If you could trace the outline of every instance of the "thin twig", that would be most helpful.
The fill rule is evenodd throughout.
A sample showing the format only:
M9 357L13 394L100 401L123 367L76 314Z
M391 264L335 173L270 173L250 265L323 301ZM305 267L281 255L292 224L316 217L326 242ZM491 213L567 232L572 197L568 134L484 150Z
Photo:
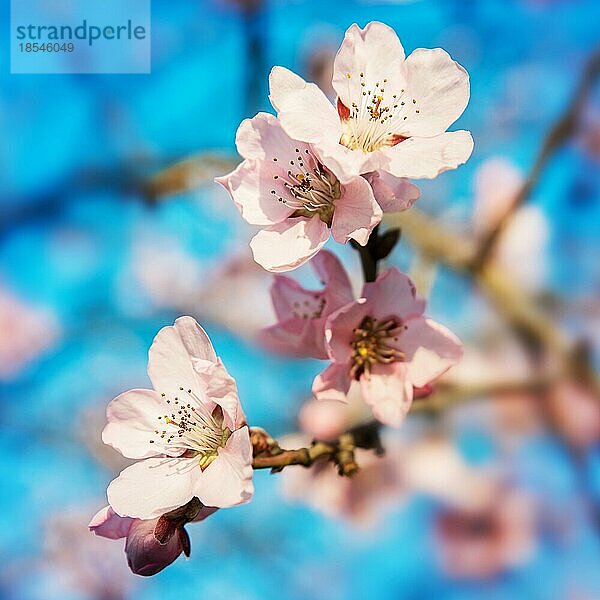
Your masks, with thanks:
M588 60L578 85L569 103L564 111L549 130L534 161L529 173L509 209L481 243L478 254L475 258L474 268L481 268L489 259L498 240L510 222L515 212L527 199L538 182L545 166L554 153L574 134L578 125L587 99L596 81L600 75L600 47L592 53Z

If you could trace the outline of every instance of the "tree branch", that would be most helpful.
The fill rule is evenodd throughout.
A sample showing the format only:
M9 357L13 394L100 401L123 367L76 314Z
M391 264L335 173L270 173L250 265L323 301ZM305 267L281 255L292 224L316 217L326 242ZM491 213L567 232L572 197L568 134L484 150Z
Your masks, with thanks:
M573 134L577 127L587 99L596 81L600 75L600 47L590 56L585 67L579 83L572 97L565 110L551 127L546 135L527 177L509 209L481 243L479 252L475 259L474 268L481 268L489 259L498 240L510 222L515 212L527 199L538 182L544 168L556 150L560 148Z

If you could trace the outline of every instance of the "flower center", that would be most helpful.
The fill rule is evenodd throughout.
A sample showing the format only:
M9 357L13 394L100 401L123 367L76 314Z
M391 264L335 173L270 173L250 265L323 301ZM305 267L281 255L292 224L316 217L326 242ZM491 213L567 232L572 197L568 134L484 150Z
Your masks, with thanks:
M222 408L218 405L210 412L191 389L185 390L180 386L181 397L176 397L172 400L166 398L165 393L161 394L166 409L166 413L157 417L162 428L154 431L158 438L150 440L151 444L158 443L171 453L176 450L187 457L198 457L200 467L203 471L218 455L218 449L225 446L232 432L228 427L224 427L224 417Z
M408 138L398 132L407 118L408 107L416 105L416 98L407 102L404 98L405 90L401 89L399 93L391 94L384 89L388 79L383 79L382 83L376 82L372 89L365 81L364 73L360 73L360 83L361 93L358 100L351 103L351 107L346 107L338 99L338 110L343 130L339 143L353 150L360 150L367 154L388 146L393 146ZM417 116L421 111L416 107L414 111ZM347 74L348 80L352 76Z
M334 210L335 201L341 197L341 188L339 180L325 167L318 162L306 148L304 157L296 147L296 159L289 161L290 168L285 175L274 175L273 179L282 186L279 190L272 189L270 194L275 195L278 201L295 210L291 217L306 217L310 218L316 215L329 226L331 226ZM277 157L273 157L273 161L278 162Z
M358 327L353 330L354 337L351 342L353 353L351 361L350 376L358 381L363 374L369 375L372 367L377 363L386 364L404 360L404 354L391 344L397 341L403 327L393 319L379 321L367 315Z

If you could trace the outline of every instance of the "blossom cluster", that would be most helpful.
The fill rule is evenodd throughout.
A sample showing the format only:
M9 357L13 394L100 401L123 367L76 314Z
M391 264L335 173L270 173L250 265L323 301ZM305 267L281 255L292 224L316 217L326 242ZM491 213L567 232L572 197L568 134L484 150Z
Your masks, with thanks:
M225 187L246 222L261 228L250 243L255 261L270 272L286 272L310 261L324 285L320 291L307 290L287 275L275 274L271 292L277 323L261 332L261 342L277 352L329 361L311 388L316 402L347 402L351 386L360 389L361 401L383 425L400 426L417 394L427 393L437 378L461 358L462 343L446 328L424 316L425 303L409 278L394 267L366 282L358 298L354 295L348 275L334 254L322 248L331 236L336 242L368 246L384 213L406 210L419 198L420 191L408 178L432 178L467 161L474 146L469 132L446 130L463 113L469 98L468 73L442 50L417 49L407 58L394 30L376 21L362 29L353 24L348 30L335 59L332 85L338 97L333 105L319 88L282 67L275 67L270 74L270 99L278 116L262 113L242 122L236 136L237 149L244 160L233 172L216 180ZM142 575L152 575L191 550L185 524L204 519L218 510L249 502L253 494L253 445L235 383L216 354L206 333L192 317L181 317L158 333L149 351L148 373L153 389L134 389L117 396L108 406L103 441L134 462L107 486L108 505L93 518L89 529L111 539L126 538L125 550L131 570Z
M348 29L334 62L333 85L337 98L335 107L317 86L282 67L273 67L270 76L270 99L278 117L263 112L242 122L236 134L237 150L245 160L229 175L217 179L228 191L243 217L249 224L263 227L252 240L251 245L255 260L267 270L278 272L291 270L315 256L331 236L340 244L353 240L365 246L373 229L381 220L383 212L397 212L410 208L421 192L406 178L432 178L465 162L472 152L473 142L470 134L463 130L448 132L448 128L463 113L469 98L469 78L465 70L442 49L416 49L407 59L399 39L391 27L373 21L363 29L354 24Z

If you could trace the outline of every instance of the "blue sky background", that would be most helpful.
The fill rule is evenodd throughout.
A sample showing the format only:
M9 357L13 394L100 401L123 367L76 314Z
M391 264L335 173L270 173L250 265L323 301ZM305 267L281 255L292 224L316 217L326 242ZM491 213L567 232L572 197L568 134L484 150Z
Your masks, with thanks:
M475 170L485 159L502 155L527 170L547 129L568 101L587 57L600 42L600 4L596 1L457 0L375 1L267 1L261 13L246 28L237 8L225 0L152 1L152 75L10 75L8 37L0 38L0 281L20 297L55 314L62 332L58 343L12 378L0 384L0 597L28 600L98 598L64 581L63 571L47 559L48 518L66 511L95 512L104 502L104 488L114 474L97 459L99 425L89 425L113 396L126 388L146 386L146 351L156 331L179 315L175 307L153 305L128 275L139 231L170 237L200 261L212 261L245 242L246 233L223 193L211 184L153 207L144 201L135 183L157 168L203 150L232 152L236 125L257 110L269 110L266 85L269 68L278 63L306 75L307 57L315 47L337 47L348 25L380 19L396 29L406 49L442 46L471 73L471 104L454 127L472 130L476 145L470 163L423 186L423 207L468 214ZM431 529L436 505L418 497L394 513L380 530L366 534L341 522L328 520L306 507L286 505L279 497L277 477L257 473L255 501L189 528L193 547L191 562L181 560L151 580L137 579L130 596L141 599L190 598L350 600L362 598L495 598L600 598L600 549L595 531L580 506L578 477L559 443L551 435L541 434L520 447L510 460L514 472L559 512L569 511L574 526L571 540L547 534L531 562L488 583L448 582L433 560ZM600 279L597 258L600 247L600 166L575 143L566 145L552 160L530 201L541 207L551 224L549 288L568 298L599 293ZM216 322L203 323L237 383L249 420L279 434L294 428L295 408L307 397L311 379L321 366L315 362L283 360L264 353ZM434 287L431 304L435 316L466 335L465 284L446 274ZM467 458L481 460L494 455L494 440L485 430L467 426L453 434ZM590 485L599 495L598 458L593 450L585 459ZM260 39L262 63L252 64L247 53L248 32ZM402 245L393 255L400 265L408 251ZM8 10L4 7L2 31L8 31ZM597 89L591 105L599 109Z

